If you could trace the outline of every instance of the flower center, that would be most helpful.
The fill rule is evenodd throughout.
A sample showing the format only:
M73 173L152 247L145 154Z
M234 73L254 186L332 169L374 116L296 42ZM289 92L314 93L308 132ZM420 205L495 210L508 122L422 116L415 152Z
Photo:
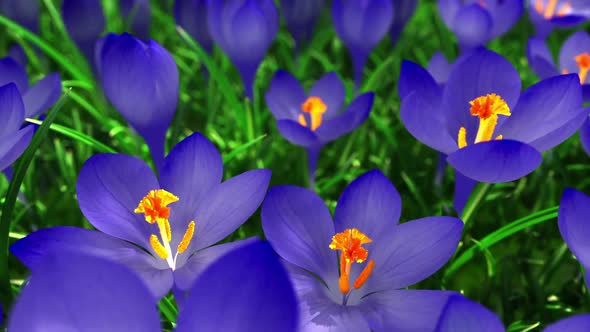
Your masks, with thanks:
M310 127L311 130L314 131L322 124L322 118L327 109L326 105L321 98L312 96L312 97L307 98L305 102L301 106L303 112L308 114L309 119L310 117L311 127L308 125L308 121L305 114L299 114L298 120L301 125L306 127Z
M487 94L489 95L479 97L469 102L471 106L470 111L471 115L479 117L479 125L475 141L474 143L489 141L492 139L498 119L498 115L511 116L510 110L506 102L499 96L495 94ZM461 127L458 134L458 144L459 148L467 147L466 135L466 131L465 127ZM495 139L502 139L502 135L498 135Z
M194 235L195 222L191 221L186 230L181 241L177 247L176 253L173 255L170 245L172 238L171 229L169 220L170 210L167 206L172 203L177 202L180 198L165 190L160 189L156 190L151 190L139 203L137 207L134 211L136 213L144 213L146 222L153 224L157 224L161 241L155 233L151 235L149 241L154 251L161 259L166 260L171 269L175 269L177 256L183 253L188 247Z
M580 83L583 84L585 83L588 76L588 74L590 70L590 54L587 52L576 55L574 58L578 66L579 70L578 74L580 79ZM568 74L568 70L563 68L562 73L564 74Z
M368 250L362 247L362 245L372 242L370 238L356 228L351 229L347 229L340 233L335 234L332 238L329 248L333 250L340 250L340 270L339 285L341 293L345 296L343 304L346 304L346 297L350 292L350 275L351 267L354 262L358 263L362 263L368 259ZM358 289L363 286L371 274L374 266L374 260L370 260L353 284L354 288Z
M544 4L545 0L536 0L534 5L535 9L539 14L543 15L545 19L550 19L556 16L561 17L566 15L570 13L572 8L571 4L569 2L565 2L558 5L559 0L549 0L545 6Z

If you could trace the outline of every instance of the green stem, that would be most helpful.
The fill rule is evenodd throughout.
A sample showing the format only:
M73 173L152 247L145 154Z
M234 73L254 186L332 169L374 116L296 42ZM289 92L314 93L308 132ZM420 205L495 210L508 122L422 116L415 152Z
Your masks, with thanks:
M461 219L466 225L472 217L480 206L480 204L483 200L493 184L487 183L478 183L465 206L462 214Z

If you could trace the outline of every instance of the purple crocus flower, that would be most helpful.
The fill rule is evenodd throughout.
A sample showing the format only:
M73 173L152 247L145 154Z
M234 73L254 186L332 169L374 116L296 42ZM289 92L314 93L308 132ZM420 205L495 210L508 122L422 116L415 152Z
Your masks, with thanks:
M14 244L11 248L12 253L33 271L43 256L55 251L66 253L73 251L103 256L126 265L136 271L148 285L155 297L161 298L173 287L182 291L188 290L198 275L212 260L238 245L239 242L211 246L229 235L250 217L259 206L266 192L270 177L270 171L263 169L249 171L221 183L223 171L221 155L211 143L199 133L195 133L176 145L166 158L158 179L146 163L136 157L120 154L101 154L91 157L81 169L77 184L77 195L81 210L89 222L100 231L71 227L53 227L34 232Z
M38 33L39 29L39 21L40 13L38 0L2 0L0 3L0 13L21 25L34 33Z
M174 12L176 23L184 29L205 50L210 53L212 52L214 43L213 39L209 31L207 20L209 8L212 0L176 0L174 6Z
M474 302L459 294L449 296L449 298L441 315L435 332L466 332L470 331L487 332L505 332L506 330L497 315L485 307L478 303Z
M560 51L557 65L554 60L548 47L544 40L540 38L533 38L529 39L527 47L527 57L530 65L534 72L542 79L561 74L574 73L578 74L582 85L584 101L589 103L590 99L590 36L587 32L579 31L569 37L563 44Z
M100 0L63 0L61 8L64 24L69 35L87 59L94 59L95 45L105 28L105 19L102 6Z
M269 90L266 94L266 103L277 121L277 127L282 136L290 142L306 148L308 153L308 158L310 181L310 187L313 187L317 160L321 149L325 144L338 138L350 132L362 124L368 117L373 104L374 93L365 93L355 98L345 110L340 112L345 100L345 86L335 73L328 73L315 83L307 94L296 78L286 71L280 70L275 73L270 85Z
M239 70L245 89L245 93L248 98L253 99L253 90L256 72L266 53L278 32L279 26L279 19L276 7L273 0L225 0L221 1L211 1L208 13L208 23L209 31L216 42Z
M536 37L544 39L550 34L553 29L558 28L570 28L580 24L590 19L590 3L586 0L528 0L529 15L535 27Z
M149 33L151 18L151 9L149 0L121 0L119 3L119 7L120 13L125 21L128 23L128 30L143 40L147 40L149 37Z
M393 8L393 19L392 24L390 30L390 35L392 44L396 44L406 24L414 14L417 6L418 2L417 0L392 0Z
M8 327L9 331L88 331L92 330L162 332L158 311L149 291L137 276L128 268L103 258L75 253L64 254L56 253L46 257L33 269L31 278L20 294L9 318ZM185 309L181 309L176 324L175 332L212 331L278 331L295 332L297 325L297 303L287 273L268 244L259 239L230 252L215 261L192 286ZM262 315L261 319L252 319Z
M175 113L179 94L179 76L176 64L171 54L156 42L150 40L145 43L124 32L121 36L110 34L105 37L101 51L99 65L104 91L107 97L114 106L128 122L144 139L149 147L157 169L161 170L165 151L165 135Z
M523 0L438 0L438 6L439 12L445 23L453 32L457 38L461 50L466 53L477 47L486 45L489 41L498 37L511 29L521 16L524 9Z
M394 186L381 172L374 170L359 177L348 186L339 198L333 220L329 210L320 197L312 191L294 186L276 186L269 191L262 208L262 224L265 235L278 254L284 259L299 299L301 331L433 331L450 292L426 290L401 290L426 278L443 266L456 250L461 234L463 223L457 218L439 216L420 219L397 225L401 210L401 198Z
M322 12L325 6L325 0L280 0L281 12L285 20L288 29L294 38L297 49L305 42L310 39L315 25L318 18Z
M332 16L334 27L338 36L347 47L352 58L354 70L354 77L357 89L359 88L362 81L363 71L366 61L372 50L386 34L389 30L393 21L393 5L391 0L374 0L370 1L348 0L334 0L332 3Z
M456 171L475 181L493 183L513 181L528 174L538 167L542 160L541 153L559 144L573 134L582 124L589 110L582 108L582 94L578 76L574 74L558 76L546 79L530 87L521 94L520 76L514 67L500 55L488 50L478 50L455 63L443 90L428 72L418 65L408 61L403 62L398 89L402 100L401 118L408 131L421 142L447 155L447 160Z
M590 330L590 314L580 314L559 321L546 327L543 331L546 332L585 332Z

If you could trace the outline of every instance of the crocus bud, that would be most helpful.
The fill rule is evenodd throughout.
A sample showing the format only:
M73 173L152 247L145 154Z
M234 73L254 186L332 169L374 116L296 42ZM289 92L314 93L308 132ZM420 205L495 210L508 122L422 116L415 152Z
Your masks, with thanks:
M392 0L394 11L393 22L390 29L390 33L392 44L395 44L398 40L400 35L406 24L413 15L416 9L418 0Z
M311 38L312 32L318 17L324 8L325 4L325 0L281 0L281 12L286 22L288 30L289 30L295 40L297 48L300 44Z
M390 29L393 17L393 6L391 0L374 0L370 1L354 0L334 0L332 6L332 16L335 29L338 36L346 46L351 54L354 67L354 75L357 88L358 89L362 80L363 69L370 53L373 49Z
M126 23L126 30L131 32L142 40L147 40L149 37L149 31L151 19L151 9L149 0L119 0L119 7L120 13Z
M64 24L69 35L87 59L93 59L95 44L101 34L105 28L105 19L102 7L99 0L64 0L62 4L62 13Z
M171 54L156 42L150 40L145 43L124 32L121 36L110 34L104 39L104 44L101 51L100 67L104 92L109 100L134 129L143 137L148 145L157 168L159 169L164 157L164 145L166 132L175 113L179 94L179 76L177 67Z
M224 1L212 1L208 14L208 20L209 30L213 38L238 69L241 75L247 97L253 99L253 87L256 72L278 31L279 23L277 10L273 0L228 0Z
M214 43L208 28L207 19L208 10L211 4L212 0L175 0L174 12L176 23L180 26L204 49L208 52L211 53Z
M18 23L29 30L35 33L38 33L39 27L39 0L2 0L0 3L0 13L5 16Z
M32 126L28 126L22 127L25 117L25 110L22 98L17 87L13 82L5 85L0 86L0 170L3 170L10 166L14 161L20 157L30 143L34 131Z

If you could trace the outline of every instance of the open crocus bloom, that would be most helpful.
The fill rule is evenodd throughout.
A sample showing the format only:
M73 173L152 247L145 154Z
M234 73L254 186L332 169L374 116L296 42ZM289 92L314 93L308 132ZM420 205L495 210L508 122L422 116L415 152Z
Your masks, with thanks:
M403 62L399 85L399 93L402 100L401 118L408 131L421 142L447 155L447 160L459 173L475 181L493 183L513 181L528 174L538 167L542 160L541 153L563 142L581 126L588 113L582 106L582 93L577 73L547 78L521 93L521 82L518 72L507 60L492 51L481 49L455 62L445 87L441 88L427 71L418 65L408 61Z
M81 210L91 224L102 232L72 227L53 227L32 233L12 246L10 251L32 270L42 257L52 252L85 252L106 257L124 264L135 270L149 286L156 298L166 295L173 285L180 290L188 290L201 271L215 258L236 246L239 242L211 246L236 230L259 206L265 194L270 178L270 171L263 169L249 171L221 183L223 171L221 156L213 145L199 133L195 133L176 145L166 158L158 180L146 163L134 157L120 154L101 154L91 157L80 170L77 186L77 194Z
M577 73L583 90L583 97L586 102L590 101L590 36L587 32L579 31L569 37L563 44L559 52L558 63L555 62L547 45L543 39L537 38L531 38L528 43L527 48L527 57L530 65L539 78L543 79L560 74Z
M524 9L523 0L438 0L438 10L445 23L454 33L462 50L466 51L486 44L491 40L505 33L515 24L522 14Z
M374 95L373 93L365 93L357 97L345 110L341 112L345 99L345 86L335 73L328 73L316 82L307 94L297 80L290 73L280 70L274 76L271 82L269 90L266 94L266 102L277 121L278 130L285 139L294 144L305 147L314 147L321 146L346 134L358 127L367 119L372 107Z
M68 255L57 252L46 257L33 269L30 280L23 289L11 313L8 324L8 330L33 332L52 331L127 331L162 332L158 311L149 291L132 270L101 257L72 253ZM268 244L259 240L252 239L246 244L220 257L193 284L184 309L180 311L174 331L179 332L210 331L243 331L247 332L272 331L296 332L297 323L297 302L286 271ZM251 319L262 314L262 319Z
M568 28L573 27L584 22L590 18L590 3L586 0L528 0L529 15L532 22L535 26L536 33L536 37L542 38L546 38L554 28Z
M432 331L450 292L421 290L400 290L428 277L446 263L455 250L460 239L463 223L458 219L450 217L429 217L397 225L401 210L401 199L396 189L382 173L375 170L359 177L346 188L339 199L333 220L327 207L314 192L294 186L276 186L269 191L262 208L262 224L266 237L280 256L285 260L298 296L301 310L301 331Z

